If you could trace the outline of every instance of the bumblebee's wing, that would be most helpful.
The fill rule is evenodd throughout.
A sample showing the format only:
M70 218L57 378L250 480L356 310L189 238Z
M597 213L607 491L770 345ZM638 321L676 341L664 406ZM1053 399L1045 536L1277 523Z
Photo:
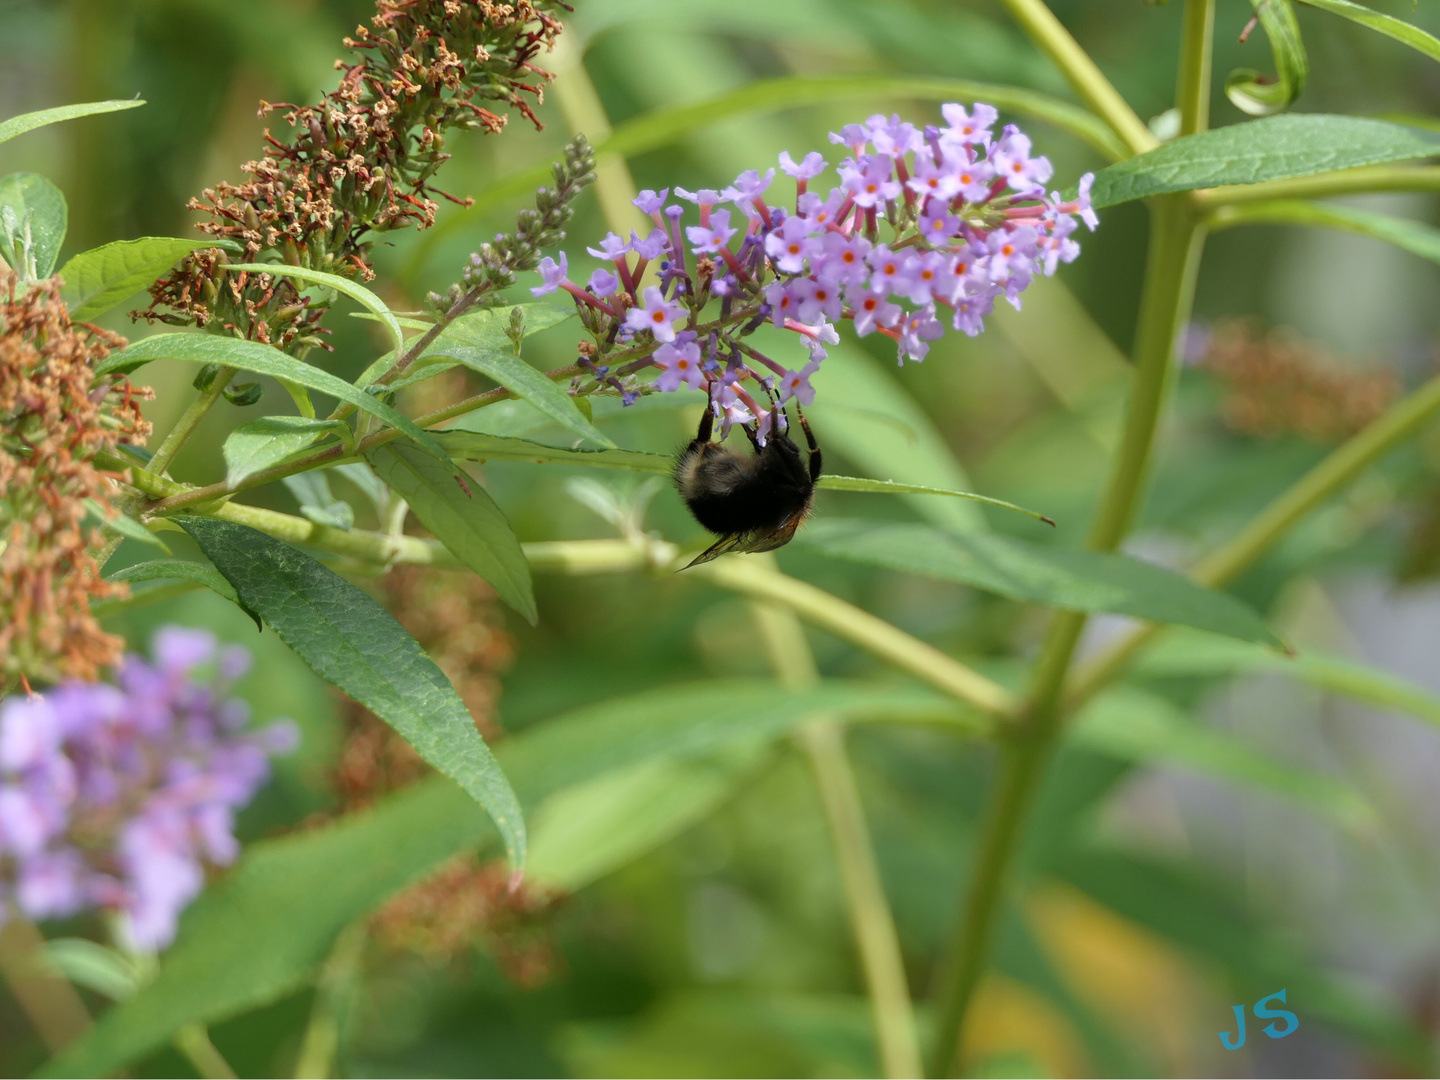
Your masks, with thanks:
M753 534L749 532L727 533L718 541L680 569L687 569L696 565L710 561L721 555L734 551L742 551L749 550L745 545Z
M710 561L721 555L729 553L754 553L774 550L789 543L806 515L802 513L797 513L777 527L727 534L681 569L687 569L698 564Z
M789 543L806 515L798 512L775 529L758 530L749 534L747 542L742 546L736 548L737 551L751 553L775 550Z

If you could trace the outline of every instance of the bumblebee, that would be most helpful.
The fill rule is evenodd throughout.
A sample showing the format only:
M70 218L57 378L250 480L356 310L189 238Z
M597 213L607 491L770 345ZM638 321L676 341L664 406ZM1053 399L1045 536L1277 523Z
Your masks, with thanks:
M762 448L757 432L743 428L755 451L749 456L711 440L714 418L708 406L702 415L696 436L679 455L674 473L675 484L697 522L721 538L685 567L712 560L722 554L770 551L788 543L811 510L816 482L821 477L822 453L797 403L797 416L808 446L808 463L794 442L779 430L780 405L774 406L769 415L770 431Z

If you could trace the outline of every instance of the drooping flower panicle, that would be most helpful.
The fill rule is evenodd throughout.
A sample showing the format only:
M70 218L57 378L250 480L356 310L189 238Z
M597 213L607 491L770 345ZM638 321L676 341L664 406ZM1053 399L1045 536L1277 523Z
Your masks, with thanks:
M131 946L156 951L172 940L180 913L204 886L204 865L228 865L238 856L233 814L250 801L269 776L268 755L290 749L297 739L293 724L282 720L260 731L244 731L248 714L245 702L224 697L230 683L247 669L250 655L238 647L221 649L208 632L167 626L154 637L154 664L130 655L119 668L117 684L65 682L43 696L13 697L0 704L0 923L13 908L32 919L64 917L95 906L122 912ZM214 674L204 679L201 670L213 666Z
M90 611L90 601L127 595L127 586L103 581L94 554L104 543L93 511L113 515L114 473L98 468L92 459L98 451L113 451L119 443L143 446L150 427L140 416L137 399L144 396L118 375L95 380L94 369L113 349L124 348L124 339L88 324L72 324L56 278L21 287L14 273L0 273L0 679L20 677L48 682L67 676L88 679L120 657L122 640L103 631Z
M1080 254L1073 234L1081 220L1092 230L1098 222L1089 201L1090 174L1079 181L1077 198L1067 201L1045 188L1054 171L1048 160L1031 152L1031 141L1013 124L996 133L997 111L986 104L942 106L946 124L919 129L895 116L876 115L830 136L849 153L835 166L839 183L823 194L811 185L830 165L813 150L798 162L787 152L780 155L779 168L797 183L793 207L767 203L776 170L748 170L722 190L673 188L676 197L697 207L699 223L681 226L686 207L668 201L670 190L641 192L634 204L656 222L650 238L608 236L589 252L610 264L582 285L569 281L567 261L545 260L536 296L561 289L571 292L596 345L581 362L596 378L582 393L608 386L629 402L644 391L705 387L724 429L765 416L753 393L808 403L815 394L810 382L840 321L851 320L859 337L878 332L896 341L899 361L922 360L947 328L976 336L999 298L1021 307L1021 295L1037 275L1050 275ZM766 321L799 334L810 348L809 362L794 371L741 342ZM636 381L636 373L653 365L661 374L649 387ZM649 262L659 258L658 286L642 280ZM713 362L700 363L699 341ZM706 311L717 300L718 315Z

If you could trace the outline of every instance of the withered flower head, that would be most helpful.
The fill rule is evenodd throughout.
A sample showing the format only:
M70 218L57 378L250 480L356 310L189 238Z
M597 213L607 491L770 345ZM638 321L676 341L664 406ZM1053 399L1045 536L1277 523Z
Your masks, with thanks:
M242 262L264 261L276 252L285 263L365 280L374 277L367 256L376 232L433 224L438 196L461 202L430 185L433 174L446 159L445 136L452 129L498 133L506 123L505 109L515 109L539 126L526 94L540 102L549 74L533 63L538 54L551 46L561 27L555 13L568 9L558 0L379 0L370 28L361 26L345 44L360 55L355 63L336 62L342 74L338 88L313 106L262 103L261 114L280 109L292 132L284 141L267 132L265 156L242 167L250 178L241 184L221 183L189 204L211 218L197 227L239 250ZM219 248L196 252L151 288L152 305L139 315L176 325L216 325L228 333L294 350L321 346L323 305L306 305L291 282L271 276L226 272L220 268L232 255Z
M1284 329L1266 329L1251 320L1235 319L1216 323L1199 366L1226 386L1220 412L1226 425L1244 434L1265 437L1291 433L1318 442L1334 442L1351 436L1372 422L1399 396L1402 387L1389 369L1353 369L1318 346Z
M17 275L0 273L0 675L54 681L63 676L88 679L119 658L122 640L103 632L88 608L91 601L124 594L124 587L104 582L92 551L104 542L98 529L86 526L87 503L106 505L119 474L97 468L91 460L98 450L112 451L119 441L142 446L150 428L140 417L136 393L123 377L95 384L94 367L114 349L124 348L124 339L88 324L72 324L56 278L40 282L20 293Z
M553 939L553 922L566 897L561 893L511 884L508 870L500 861L485 863L472 856L457 856L380 908L369 921L372 931L381 944L393 950L414 952L433 962L448 962L473 949L488 953L505 976L521 988L532 989L546 983L560 968L562 959Z

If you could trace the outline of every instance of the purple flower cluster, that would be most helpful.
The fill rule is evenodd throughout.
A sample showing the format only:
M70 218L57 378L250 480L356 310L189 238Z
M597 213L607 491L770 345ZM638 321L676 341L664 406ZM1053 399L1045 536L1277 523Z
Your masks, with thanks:
M244 702L224 697L229 685L249 667L249 653L238 647L219 649L211 633L168 626L155 634L153 663L128 655L118 669L118 685L66 682L43 696L15 697L0 704L0 924L12 904L31 919L63 917L95 905L121 911L131 947L156 951L172 941L180 912L203 888L205 864L228 865L239 855L233 831L235 811L247 804L269 776L268 755L293 748L298 735L292 722L280 721L259 732L244 732L249 713Z
M762 387L768 399L809 404L815 395L810 379L838 337L834 325L851 319L859 337L878 332L896 340L899 360L923 360L947 326L974 337L1001 296L1019 309L1021 295L1038 273L1048 275L1080 254L1073 233L1081 220L1092 230L1098 222L1089 201L1090 173L1080 179L1077 198L1068 202L1044 187L1054 171L1046 157L1032 156L1030 139L1012 125L994 135L997 111L986 104L942 106L946 126L919 127L879 114L830 136L850 153L837 167L839 183L824 194L808 189L829 164L814 151L797 163L787 152L780 155L780 168L797 183L793 209L764 202L776 172L749 170L722 191L673 189L677 197L698 207L699 225L682 226L685 207L668 202L670 190L642 192L634 204L655 222L648 237L608 235L590 254L609 263L581 286L568 279L568 258L542 260L537 297L562 288L573 295L598 348L581 363L630 403L642 390L629 376L650 365L661 369L652 389L705 388L726 431L734 423L753 425L762 436L768 414L742 385L748 378ZM767 321L802 336L810 361L798 370L787 369L740 340ZM658 285L642 284L644 273L658 259ZM719 315L705 323L703 313L713 298L719 300Z

